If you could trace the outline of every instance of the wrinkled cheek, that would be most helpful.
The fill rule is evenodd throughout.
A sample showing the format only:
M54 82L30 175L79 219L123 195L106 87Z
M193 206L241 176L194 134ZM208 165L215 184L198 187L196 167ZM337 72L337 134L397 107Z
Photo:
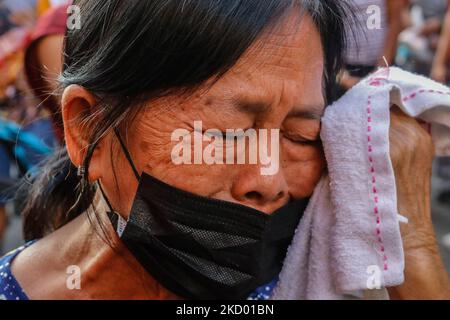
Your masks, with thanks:
M296 199L310 197L313 193L316 186L326 170L326 162L322 150L316 150L307 156L301 161L285 161L283 169L285 173L286 180L288 184L290 195Z

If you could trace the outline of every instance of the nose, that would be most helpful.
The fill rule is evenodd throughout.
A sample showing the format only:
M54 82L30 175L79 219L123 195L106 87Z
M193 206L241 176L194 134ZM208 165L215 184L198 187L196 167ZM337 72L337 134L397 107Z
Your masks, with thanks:
M231 194L234 199L241 204L254 208L265 213L270 214L289 202L290 197L289 195L287 183L281 171L273 175L261 175L260 167L256 165L250 166L242 166L237 176L233 182L231 189Z

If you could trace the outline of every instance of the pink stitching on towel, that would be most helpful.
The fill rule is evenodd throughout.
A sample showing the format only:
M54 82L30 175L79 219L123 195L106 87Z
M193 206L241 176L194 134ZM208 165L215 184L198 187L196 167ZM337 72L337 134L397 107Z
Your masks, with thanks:
M368 82L370 86L379 87L383 85L385 83L387 83L390 75L390 69L388 66L387 68L381 69L380 69L372 74L370 78L369 77Z
M406 102L417 97L419 94L426 93L434 93L442 95L450 95L450 91L448 92L438 91L440 90L426 89L422 88L410 94L405 96L402 100L404 102Z
M438 90L428 89L422 88L412 93L408 95L407 95L403 98L402 99L403 102L406 102L415 98L420 94L425 93L433 93L443 95L450 95L450 91L446 92L445 92ZM426 128L429 134L432 134L431 129L431 124L423 122L426 124L427 128Z
M373 157L374 147L372 143L372 135L371 137L373 119L372 114L372 106L371 102L372 98L370 95L368 98L367 112L368 116L367 119L367 123L368 139L367 137L368 145L368 158L370 163L370 167L372 186L373 199L374 203L374 207L373 211L375 216L376 226L375 231L375 235L379 243L383 261L384 265L384 270L388 270L388 261L383 242L381 235L381 218L378 205L379 201L377 186L376 169L375 171L374 161Z
M370 167L370 171L372 174L372 184L373 186L372 191L374 195L374 212L376 219L376 236L379 243L382 254L382 258L384 262L384 270L388 271L388 260L381 235L381 218L379 213L379 209L377 205L379 203L378 192L376 185L376 173L372 154L374 149L372 143L372 137L371 135L373 122L372 113L372 106L371 104L372 96L368 96L367 116L368 148ZM369 85L377 87L381 86L383 82L388 81L390 70L388 67L387 70L381 70L373 74L372 77L368 79ZM430 89L422 88L404 97L401 101L406 102L415 98L420 94L425 93L434 93L444 95L450 95L450 91L446 92Z

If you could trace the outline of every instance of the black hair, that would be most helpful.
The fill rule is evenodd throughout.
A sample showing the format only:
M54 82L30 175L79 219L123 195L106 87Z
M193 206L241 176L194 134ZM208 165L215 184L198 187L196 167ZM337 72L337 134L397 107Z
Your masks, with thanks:
M95 120L90 123L90 143L84 163L87 175L79 177L64 148L58 152L42 166L40 174L29 179L25 184L27 197L23 211L24 221L24 233L27 240L40 238L67 223L82 213L92 204L95 189L87 180L90 159L98 141L111 129L120 128L124 120L132 116L145 101L169 94L197 88L207 80L220 77L229 70L264 31L275 25L291 10L301 10L311 16L321 36L324 53L324 89L326 97L330 97L337 73L340 69L345 45L345 23L348 12L345 0L75 0L73 4L80 7L81 28L67 31L65 38L63 71L59 81L62 89L72 84L80 85L95 95L99 100ZM86 116L87 120L94 118L92 114Z

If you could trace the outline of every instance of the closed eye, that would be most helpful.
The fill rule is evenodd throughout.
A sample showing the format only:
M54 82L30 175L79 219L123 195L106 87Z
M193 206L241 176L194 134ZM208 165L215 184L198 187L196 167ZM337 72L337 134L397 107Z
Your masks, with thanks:
M221 138L225 141L231 141L241 139L245 137L246 137L246 133L248 129L236 130L238 129L230 130L234 132L232 133L220 130L212 130L203 132L204 135L208 137Z
M297 135L292 135L284 133L283 132L283 136L288 140L293 143L300 145L318 146L319 145L321 144L321 140L319 136L316 137L318 138L311 139L307 138Z

